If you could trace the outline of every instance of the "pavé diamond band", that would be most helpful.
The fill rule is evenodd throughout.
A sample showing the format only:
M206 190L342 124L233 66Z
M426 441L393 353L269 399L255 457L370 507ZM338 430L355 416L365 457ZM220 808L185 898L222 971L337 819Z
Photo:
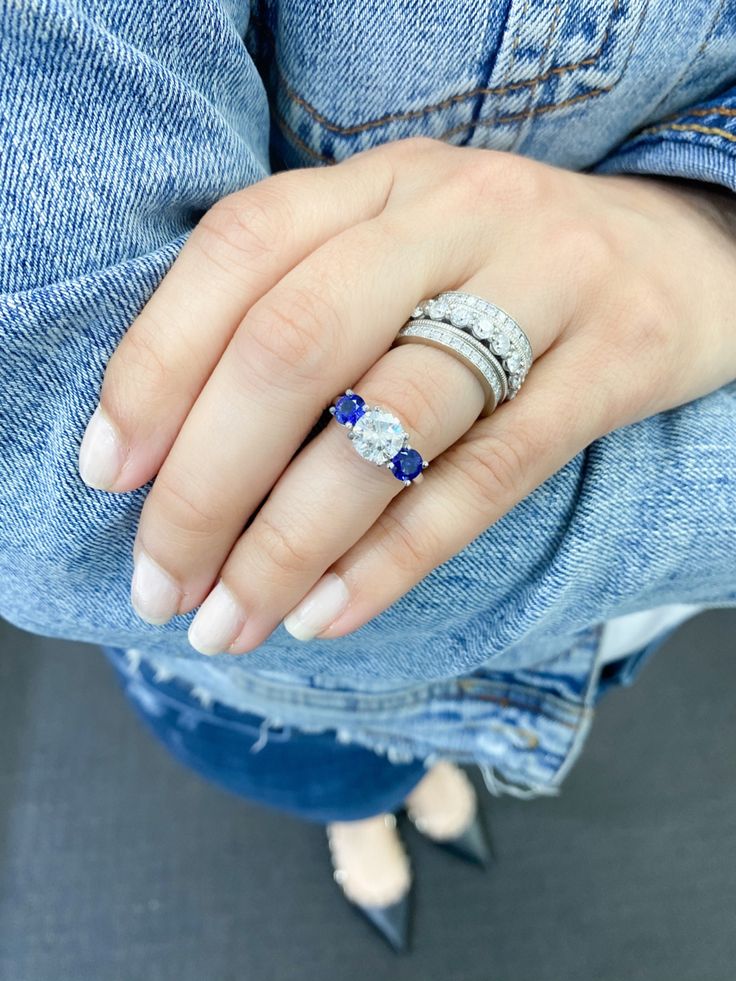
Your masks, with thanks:
M485 397L485 401L481 416L490 415L500 403L508 397L508 387L507 376L499 360L483 345L477 340L458 328L448 324L427 319L421 319L408 322L400 330L395 341L396 345L417 342L447 350L465 364L476 376L482 385Z
M532 365L533 353L528 337L516 321L505 311L491 302L473 294L460 291L446 291L419 303L412 312L409 324L416 321L430 320L440 324L450 325L477 340L493 356L501 363L507 379L508 392L505 398L512 399L518 392Z
M409 446L409 434L405 432L398 418L389 412L377 406L368 406L362 397L349 389L339 396L329 410L337 422L349 430L348 435L354 447L363 458L377 465L385 467L406 486L412 483L428 465L418 451Z

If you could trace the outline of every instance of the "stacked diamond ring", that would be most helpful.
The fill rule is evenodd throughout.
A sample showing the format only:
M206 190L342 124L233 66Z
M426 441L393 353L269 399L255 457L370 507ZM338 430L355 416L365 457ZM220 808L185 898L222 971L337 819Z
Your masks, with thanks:
M489 410L489 403L494 400L487 398L485 414L507 399L513 399L518 392L532 365L533 353L528 337L519 325L508 313L489 301L470 293L458 291L447 291L422 302L412 311L411 318L398 333L397 342L401 342L403 338L430 341L446 348L466 363L478 373L484 367L488 376L498 369L505 377L502 393L494 391L495 403ZM475 358L468 358L470 350L467 346L472 341ZM457 333L466 344L458 343ZM447 328L455 329L451 334ZM493 388L489 377L488 385Z
M409 446L409 434L405 432L399 420L389 412L377 406L369 407L359 395L349 389L339 396L329 410L337 422L349 430L348 435L354 447L363 458L377 465L385 467L406 486L412 483L428 465L417 451Z

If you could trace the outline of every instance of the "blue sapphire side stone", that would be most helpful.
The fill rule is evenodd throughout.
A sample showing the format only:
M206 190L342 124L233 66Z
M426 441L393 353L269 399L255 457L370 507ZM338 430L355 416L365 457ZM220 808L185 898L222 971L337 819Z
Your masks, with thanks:
M357 421L365 412L365 402L361 397L353 393L352 395L343 395L339 397L335 404L334 418L342 425L349 424L354 425Z
M407 447L399 451L391 460L391 468L395 477L400 480L413 480L423 471L423 461L421 456L415 449Z

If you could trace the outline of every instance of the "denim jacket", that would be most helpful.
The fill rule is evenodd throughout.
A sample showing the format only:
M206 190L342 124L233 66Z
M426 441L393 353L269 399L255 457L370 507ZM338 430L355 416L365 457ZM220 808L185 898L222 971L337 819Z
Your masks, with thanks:
M127 650L132 672L142 656L162 674L186 679L202 697L263 715L267 726L331 728L396 760L441 756L479 763L490 787L523 794L553 793L578 753L606 679L597 657L602 623L610 617L673 602L723 606L736 604L736 385L611 433L588 447L505 516L378 617L345 639L299 643L280 628L250 656L202 658L186 642L191 613L158 628L142 622L130 608L131 547L148 486L116 496L86 488L77 471L78 446L97 399L106 362L203 212L222 196L282 168L332 164L377 143L423 134L456 144L503 149L578 170L682 176L736 188L736 0L360 0L254 0L114 0L0 0L0 613L27 630ZM646 651L626 661L624 681Z

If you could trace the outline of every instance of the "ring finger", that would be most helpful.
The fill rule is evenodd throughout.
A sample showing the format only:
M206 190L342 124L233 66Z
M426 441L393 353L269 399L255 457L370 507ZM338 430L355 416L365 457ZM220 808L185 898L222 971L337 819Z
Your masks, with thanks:
M357 453L341 426L330 424L294 459L255 518L234 547L221 571L220 580L206 599L189 629L190 643L202 653L243 653L259 645L330 566L365 534L403 485L386 468L370 464ZM468 430L481 411L484 399L481 385L465 365L443 351L423 346L392 347L354 386L369 406L377 405L395 415L409 434L409 443L427 461L442 452Z

